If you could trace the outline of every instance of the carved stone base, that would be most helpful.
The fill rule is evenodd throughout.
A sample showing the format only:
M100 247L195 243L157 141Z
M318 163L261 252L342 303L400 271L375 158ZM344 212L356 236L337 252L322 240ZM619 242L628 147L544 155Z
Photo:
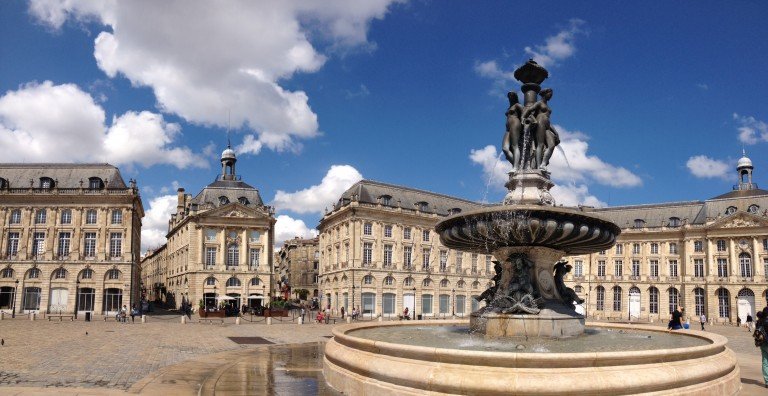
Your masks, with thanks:
M567 313L564 309L543 308L537 315L507 314L492 312L486 312L482 309L470 315L470 332L484 334L486 338L528 337L562 338L573 337L583 334L585 321L583 316L575 313L572 308Z
M509 180L505 185L509 191L506 195L503 202L504 205L541 205L554 206L555 202L549 192L550 188L554 185L551 181L548 172L541 170L535 170L526 169L509 173Z

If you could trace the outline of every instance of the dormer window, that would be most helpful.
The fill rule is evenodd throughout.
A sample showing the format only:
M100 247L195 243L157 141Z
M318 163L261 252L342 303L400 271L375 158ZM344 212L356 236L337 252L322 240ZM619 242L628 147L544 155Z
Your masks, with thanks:
M670 218L669 219L669 226L672 227L679 227L681 224L681 222L679 218L677 217L672 217Z
M380 197L380 201L381 205L387 206L391 206L391 199L392 197L388 195L383 195Z
M726 215L730 215L736 213L737 209L737 208L733 206L729 206L726 210L725 213Z
M760 208L758 205L754 204L753 204L748 207L748 212L752 214L756 214L758 213Z
M634 228L641 228L645 227L645 221L641 219L635 219L634 222Z
M448 214L450 215L454 215L460 213L461 211L461 209L459 208L452 208L448 210Z
M429 207L428 203L423 201L421 202L416 203L416 206L419 211L426 212L428 211Z
M54 187L54 180L48 177L43 177L41 178L40 179L40 188L43 189L50 189Z
M245 197L239 197L238 200L239 203L243 205L248 205L250 204L249 200Z
M219 199L219 204L221 205L225 205L230 203L229 199L225 196L220 196Z
M4 189L8 187L8 183L6 179L0 178L0 189Z
M104 183L101 178L97 177L90 177L89 180L89 189L94 190L99 190L104 188Z

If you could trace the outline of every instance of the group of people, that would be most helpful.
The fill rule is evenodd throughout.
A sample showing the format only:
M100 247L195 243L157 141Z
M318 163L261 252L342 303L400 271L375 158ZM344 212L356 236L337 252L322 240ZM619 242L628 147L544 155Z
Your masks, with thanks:
M325 309L318 309L317 313L315 317L315 323L320 324L329 324L332 316L330 307L326 307ZM346 319L347 315L353 320L357 320L359 317L359 311L357 307L353 307L352 311L348 315L344 307L341 307L339 311L340 317L342 320ZM306 315L307 311L305 307L302 307L300 313L302 318L302 322L306 320Z
M141 311L137 308L135 303L129 311L127 305L123 305L121 309L116 313L115 318L117 322L127 323L127 319L130 315L131 320L131 324L135 322L135 316L141 316Z

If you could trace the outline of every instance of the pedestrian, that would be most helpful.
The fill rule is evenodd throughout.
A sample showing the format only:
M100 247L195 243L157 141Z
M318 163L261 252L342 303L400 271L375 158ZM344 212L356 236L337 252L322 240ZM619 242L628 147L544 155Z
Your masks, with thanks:
M340 309L340 313L342 321L345 317L345 308L342 306Z
M748 313L746 320L747 327L749 332L752 333L753 329L753 318L751 315L751 313Z
M302 320L302 324L303 322L304 324L305 320L306 311L304 306L302 306L300 312Z
M120 316L121 320L123 323L127 323L127 305L123 305L123 306L120 311Z
M703 312L700 316L701 330L704 331L705 329L704 327L707 319L705 314Z
M321 324L323 324L323 321L324 319L322 310L318 310L318 312L316 318L316 323Z
M740 316L737 316L737 327L740 327L742 322L741 323L741 319Z
M682 321L683 315L681 311L684 309L680 308L680 310L676 309L672 312L670 322L669 320L667 331L673 330L679 330L683 328L683 323Z
M324 316L326 325L327 324L329 324L330 318L330 308L326 308L325 311Z
M768 389L768 306L756 314L757 319L756 328L753 334L755 341L755 346L759 347L761 351L762 365L762 372L764 380L764 386Z
M135 323L135 316L139 314L135 304L133 304L130 314L132 323Z

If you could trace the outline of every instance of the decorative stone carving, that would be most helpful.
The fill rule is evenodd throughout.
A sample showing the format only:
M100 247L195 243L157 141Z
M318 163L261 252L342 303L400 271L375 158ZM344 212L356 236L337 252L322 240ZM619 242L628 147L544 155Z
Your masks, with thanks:
M585 300L578 297L574 290L566 286L563 279L566 274L572 270L572 266L567 264L567 261L561 260L556 263L554 267L554 278L556 287L562 301L570 306L575 302L578 304L582 304Z
M740 218L735 218L727 222L722 225L723 228L733 228L748 227L752 227L759 226L759 224L753 220L739 217Z
M239 217L241 218L246 217L246 214L238 210L232 210L225 214L224 213L224 217Z

